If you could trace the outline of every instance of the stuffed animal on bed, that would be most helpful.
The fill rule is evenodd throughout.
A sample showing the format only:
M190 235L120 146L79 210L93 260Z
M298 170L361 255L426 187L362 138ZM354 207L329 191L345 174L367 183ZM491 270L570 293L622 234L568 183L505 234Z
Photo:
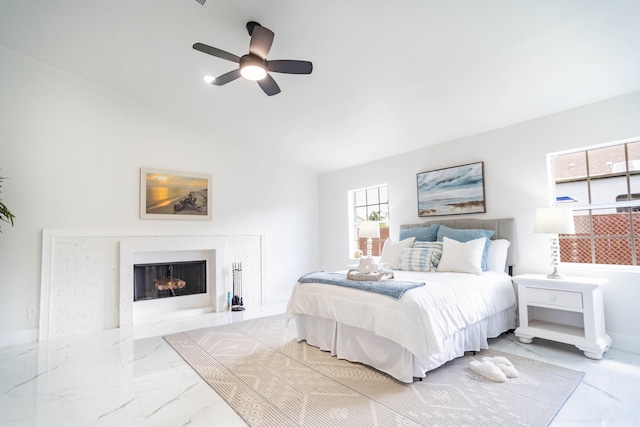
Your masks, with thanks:
M374 263L373 258L369 257L361 257L360 260L358 267L358 271L362 273L373 273L377 271L377 265Z

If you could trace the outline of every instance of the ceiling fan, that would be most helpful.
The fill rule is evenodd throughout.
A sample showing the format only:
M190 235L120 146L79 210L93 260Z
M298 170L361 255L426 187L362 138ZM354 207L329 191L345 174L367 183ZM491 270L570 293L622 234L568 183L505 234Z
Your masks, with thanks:
M308 61L290 60L267 60L266 57L273 43L274 33L256 22L250 21L245 25L251 38L250 40L249 53L240 57L225 51L200 43L194 43L193 48L204 53L239 64L239 68L214 78L210 76L205 77L205 81L211 84L219 86L226 84L242 76L257 83L268 96L276 95L281 91L278 85L268 72L274 72L290 74L310 74L312 70L312 63Z

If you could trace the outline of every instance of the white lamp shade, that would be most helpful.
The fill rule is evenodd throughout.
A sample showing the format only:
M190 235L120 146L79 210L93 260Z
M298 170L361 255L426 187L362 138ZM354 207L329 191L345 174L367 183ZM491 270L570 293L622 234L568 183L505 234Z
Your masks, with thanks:
M358 228L359 230L359 238L380 238L380 230L379 223L374 221L365 221L361 222Z
M549 208L537 208L536 213L534 231L535 233L558 234L575 234L575 229L573 213L572 209L568 208L560 208L553 207Z

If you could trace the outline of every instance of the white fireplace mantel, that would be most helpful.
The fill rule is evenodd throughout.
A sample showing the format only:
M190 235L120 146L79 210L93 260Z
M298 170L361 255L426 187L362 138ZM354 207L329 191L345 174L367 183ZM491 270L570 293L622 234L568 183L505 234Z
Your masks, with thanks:
M259 233L242 235L126 235L122 233L114 233L65 230L43 230L43 240L39 340L43 340L104 329L134 327L133 276L133 265L140 254L199 251L207 254L211 311L225 310L226 291L232 291L231 262L243 262L243 299L254 304L262 303L264 235Z

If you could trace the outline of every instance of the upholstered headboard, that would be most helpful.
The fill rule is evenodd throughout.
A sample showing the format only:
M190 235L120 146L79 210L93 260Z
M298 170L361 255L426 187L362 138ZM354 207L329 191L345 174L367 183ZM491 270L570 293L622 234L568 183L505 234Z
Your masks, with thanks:
M496 231L491 239L504 239L509 240L511 244L508 250L507 262L506 263L509 268L510 274L513 266L517 264L517 247L515 221L513 218L495 219L476 219L468 218L466 219L450 219L432 220L417 224L410 224L400 225L400 229L405 229L417 227L427 227L433 224L437 224L444 225L451 228L462 229L483 229Z

